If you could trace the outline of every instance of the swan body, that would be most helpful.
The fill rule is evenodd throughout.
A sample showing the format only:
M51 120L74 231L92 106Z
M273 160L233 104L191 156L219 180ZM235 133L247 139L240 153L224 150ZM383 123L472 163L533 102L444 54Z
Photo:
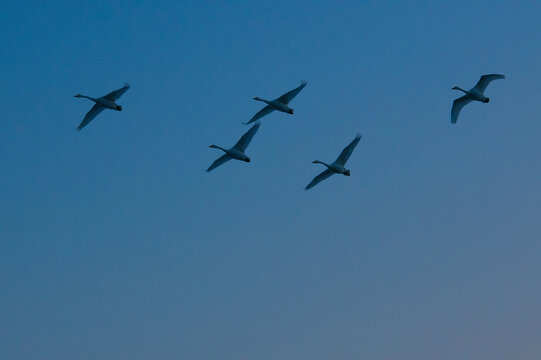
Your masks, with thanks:
M228 161L234 159L246 162L251 162L251 160L245 153L246 149L251 141L253 137L258 130L260 126L260 122L257 122L244 134L234 146L228 149L215 145L210 145L209 147L218 149L222 150L225 154L213 162L206 171L209 172Z
M490 98L484 95L485 90L491 81L499 79L505 79L505 76L500 74L486 74L488 75L483 75L475 86L469 90L465 90L457 86L456 86L451 89L461 91L465 93L465 95L461 97L454 100L452 109L451 114L451 121L454 125L456 123L461 110L464 106L468 104L472 101L477 101L485 103L490 103Z
M255 97L254 100L258 101L265 102L267 105L254 115L251 120L245 124L249 124L254 122L267 115L275 110L290 114L294 114L294 110L288 106L289 102L307 85L307 81L302 81L300 85L296 88L284 94L276 99L272 100L267 100L259 97Z
M324 162L317 160L312 162L316 164L321 164L327 167L327 169L315 177L305 188L305 190L308 190L316 185L320 182L335 174L341 174L346 176L350 176L350 170L345 168L345 165L352 153L355 148L359 142L362 136L359 134L357 134L353 141L344 148L336 160L332 164L328 164Z
M321 164L327 167L327 168L335 173L340 174L342 174L346 176L350 176L350 171L348 170L342 165L335 163L329 164L322 162L318 160L316 160L312 162L316 164Z
M75 97L82 98L86 98L96 103L91 109L85 116L85 117L78 127L77 129L80 130L86 126L91 121L100 113L105 109L111 109L117 111L122 111L122 106L115 103L130 87L129 83L125 83L123 87L117 90L113 91L106 95L98 98L88 96L79 94L75 95Z
M245 153L237 149L233 148L226 149L215 145L211 145L208 147L219 149L226 153L229 156L234 159L247 162L250 162L251 160Z
M266 100L255 96L254 100L259 101L265 102L266 103L274 109L272 110L276 110L287 113L292 114L294 113L294 110L289 107L288 105L277 100Z
M104 97L96 98L91 97L79 94L75 95L75 97L81 98L85 98L89 99L93 101L97 104L104 108L120 111L122 110L122 107L113 101L109 99Z

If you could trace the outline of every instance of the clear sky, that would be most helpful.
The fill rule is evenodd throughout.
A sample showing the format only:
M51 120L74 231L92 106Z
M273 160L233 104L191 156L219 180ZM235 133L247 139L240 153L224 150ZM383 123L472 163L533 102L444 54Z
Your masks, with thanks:
M541 324L541 221L540 163L541 3L537 1L183 1L89 1L3 1L0 13L0 166L0 358L7 360L141 359L258 360L338 359L463 360L539 359ZM221 154L207 145L232 146L248 128L242 124L263 106L252 97L274 98L297 86L303 79L309 83L291 104L296 114L274 113L266 117L247 151L253 162L231 161L207 175L203 170ZM508 77L488 86L489 104L473 103L464 108L456 126L449 121L455 86L470 88L485 73L502 73ZM105 111L81 132L74 131L92 104L72 96L78 93L99 97L128 81L132 87L120 100L123 112ZM302 188L324 168L311 160L332 161L358 131L364 136L349 161L351 177L335 175L306 193Z

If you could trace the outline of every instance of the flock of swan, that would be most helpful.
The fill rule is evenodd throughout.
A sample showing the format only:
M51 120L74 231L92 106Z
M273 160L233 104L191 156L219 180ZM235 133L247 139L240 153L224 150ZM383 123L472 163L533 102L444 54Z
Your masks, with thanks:
M257 96L253 99L267 104L250 119L246 124L256 123L229 149L214 145L209 147L221 150L224 154L213 162L206 171L209 172L232 159L247 162L251 161L245 152L252 139L259 129L261 124L259 120L275 110L293 115L294 111L288 104L298 95L308 83L303 80L298 87L273 100L266 100ZM454 100L451 112L451 123L455 124L463 107L473 101L487 103L491 100L483 94L492 80L505 79L505 75L497 74L489 74L481 76L476 85L468 91L456 86L451 89L461 91L466 94ZM328 168L312 179L304 190L308 190L324 180L335 174L350 176L350 170L344 167L361 138L361 134L357 134L355 138L344 148L336 160L330 164L317 160L313 161L314 164L321 164ZM110 109L122 112L122 106L115 102L131 87L126 82L123 87L98 98L78 94L74 97L89 99L95 103L85 116L77 129L81 130L86 126L99 114L105 109Z

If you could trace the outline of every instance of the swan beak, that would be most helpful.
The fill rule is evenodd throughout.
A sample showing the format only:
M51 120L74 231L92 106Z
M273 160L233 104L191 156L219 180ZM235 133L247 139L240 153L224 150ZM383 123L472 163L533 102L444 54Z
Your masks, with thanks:
M250 158L246 158L245 161L245 162L249 162L247 163L251 162L251 159Z

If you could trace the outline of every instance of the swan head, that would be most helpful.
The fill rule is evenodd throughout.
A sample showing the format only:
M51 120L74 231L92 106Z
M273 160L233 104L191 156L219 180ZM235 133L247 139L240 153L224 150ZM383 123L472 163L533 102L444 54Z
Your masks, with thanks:
M115 110L118 111L122 111L122 106L120 105L116 105L116 106Z
M460 90L460 88L456 86L451 89L453 90Z
M345 177L346 176L350 176L350 170L346 169L344 172Z
M489 103L490 99L489 97L485 97L483 100L483 103Z
M292 109L290 109L286 112L289 114L293 114L294 112L294 110Z
M251 163L251 159L248 157L247 156L244 160L244 161L249 163L250 161Z

